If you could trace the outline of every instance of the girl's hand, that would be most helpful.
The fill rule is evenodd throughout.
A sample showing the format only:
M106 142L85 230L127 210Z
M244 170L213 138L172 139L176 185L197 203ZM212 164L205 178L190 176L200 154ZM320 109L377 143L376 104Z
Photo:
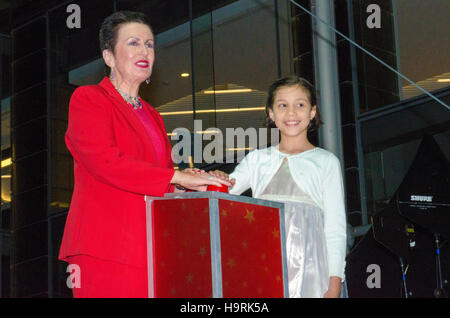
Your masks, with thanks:
M233 187L235 183L235 179L234 178L230 180L229 179L229 175L226 173L222 171L218 170L213 170L215 171L211 171L207 172L211 175L214 175L215 177L220 178L223 180L226 180L230 182L231 184L230 188L231 187Z
M229 178L228 174L222 171L218 170L213 170L215 171L209 171L208 174L215 176L215 177L220 178L224 180L228 180Z
M339 298L340 294L340 290L328 289L326 293L325 293L323 297L326 298Z
M326 298L339 298L341 289L341 281L340 277L332 276L330 279L329 287L327 291L324 295L323 297Z

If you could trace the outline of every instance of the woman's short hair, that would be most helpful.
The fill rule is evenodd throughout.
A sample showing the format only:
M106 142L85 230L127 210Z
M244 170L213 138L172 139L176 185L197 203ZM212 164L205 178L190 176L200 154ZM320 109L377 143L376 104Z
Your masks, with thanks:
M100 48L101 52L106 49L109 49L114 55L114 50L116 45L118 36L118 32L122 24L135 22L144 24L148 26L153 34L152 28L146 15L142 13L138 12L128 11L118 11L105 18L102 24L99 32L99 36Z

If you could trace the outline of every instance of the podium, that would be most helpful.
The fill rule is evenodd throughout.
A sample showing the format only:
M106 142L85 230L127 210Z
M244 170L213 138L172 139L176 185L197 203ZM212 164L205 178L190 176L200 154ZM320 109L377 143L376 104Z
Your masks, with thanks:
M288 281L285 242L284 204L270 201L218 192L167 193L164 197L146 197L147 225L147 246L149 293L149 298L277 298L288 297Z

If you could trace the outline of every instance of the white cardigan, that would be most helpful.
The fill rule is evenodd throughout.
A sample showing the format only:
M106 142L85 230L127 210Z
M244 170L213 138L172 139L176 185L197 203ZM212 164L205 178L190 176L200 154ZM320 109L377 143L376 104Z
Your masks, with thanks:
M324 212L324 229L327 245L329 276L337 276L344 280L346 248L346 218L344 198L344 187L339 159L331 152L319 147L293 155L285 155L274 146L266 148L254 150L248 153L228 177L236 179L235 185L228 192L232 194L240 194L249 188L252 189L253 197L258 198L281 165L284 157L288 157L289 166L293 179L301 189L307 193Z

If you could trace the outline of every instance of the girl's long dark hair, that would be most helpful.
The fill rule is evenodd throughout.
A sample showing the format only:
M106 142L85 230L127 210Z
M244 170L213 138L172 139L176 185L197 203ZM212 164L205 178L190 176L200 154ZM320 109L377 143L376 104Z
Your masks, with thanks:
M295 75L291 75L286 77L280 78L270 85L268 92L268 96L266 106L266 126L270 128L275 127L275 123L270 119L269 114L269 108L273 111L273 107L274 101L276 94L280 88L285 87L294 86L296 85L303 89L306 94L311 105L311 107L316 106L316 113L315 117L311 121L308 127L308 132L316 131L322 122L319 110L317 103L316 92L314 86L310 82L303 78Z

